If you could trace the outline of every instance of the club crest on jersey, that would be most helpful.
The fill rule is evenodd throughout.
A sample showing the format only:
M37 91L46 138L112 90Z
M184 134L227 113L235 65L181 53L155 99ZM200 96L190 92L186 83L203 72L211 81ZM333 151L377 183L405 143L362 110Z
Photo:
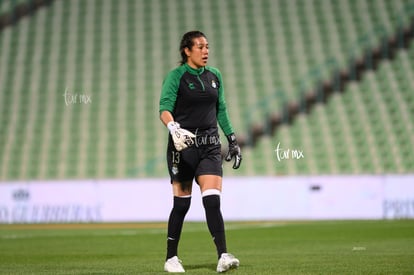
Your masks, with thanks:
M191 81L188 85L188 87L189 89L194 90L195 88L194 82L193 84Z
M212 80L211 83L212 88L216 89L216 87L217 89L219 85L218 84L215 80Z

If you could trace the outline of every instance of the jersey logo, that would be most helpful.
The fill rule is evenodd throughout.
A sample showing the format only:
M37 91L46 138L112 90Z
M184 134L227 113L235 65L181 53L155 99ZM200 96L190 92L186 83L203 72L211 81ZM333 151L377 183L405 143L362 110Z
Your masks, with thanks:
M193 84L191 81L188 85L188 87L189 89L194 90L195 88L194 82Z
M212 80L211 83L211 87L215 89L219 87L219 84L214 80Z

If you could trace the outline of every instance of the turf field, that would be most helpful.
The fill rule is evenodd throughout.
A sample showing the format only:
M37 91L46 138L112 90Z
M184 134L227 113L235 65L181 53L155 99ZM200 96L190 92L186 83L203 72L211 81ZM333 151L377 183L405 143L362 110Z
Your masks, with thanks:
M395 221L329 221L307 222L243 222L226 224L229 250L240 259L241 265L238 270L229 271L230 274L393 274L414 274L414 220L399 220ZM162 223L145 223L141 224L87 224L39 225L0 225L0 274L164 274L163 265L165 254L166 224ZM185 223L179 253L188 274L215 274L216 262L215 248L204 223Z

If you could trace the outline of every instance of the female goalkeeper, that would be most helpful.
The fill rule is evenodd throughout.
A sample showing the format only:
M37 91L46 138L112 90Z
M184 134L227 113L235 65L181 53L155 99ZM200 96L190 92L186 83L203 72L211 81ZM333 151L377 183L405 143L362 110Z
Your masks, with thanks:
M217 125L218 123L228 139L229 147L225 160L229 161L234 158L233 169L239 168L242 159L240 149L230 121L226 107L222 77L218 69L206 66L209 53L209 45L206 37L201 31L190 31L183 35L180 45L180 52L182 59L179 66L168 73L163 83L160 99L160 119L170 132L167 151L167 163L172 185L173 197L173 207L169 217L168 226L167 253L164 268L166 272L186 272L177 256L177 250L185 216L190 207L193 179L199 185L201 192L208 227L217 249L218 259L217 272L223 272L239 266L239 260L227 251L224 224L220 206L220 196L222 188L222 168L221 147Z

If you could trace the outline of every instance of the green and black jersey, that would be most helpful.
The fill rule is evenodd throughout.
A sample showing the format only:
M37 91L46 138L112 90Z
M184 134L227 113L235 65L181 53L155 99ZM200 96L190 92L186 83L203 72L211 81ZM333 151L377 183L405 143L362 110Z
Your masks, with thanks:
M217 129L217 122L226 136L234 132L228 114L225 100L223 83L221 74L219 70L215 68L207 66L199 69L193 69L187 63L176 68L168 73L163 83L160 100L160 113L166 110L170 112L182 128L192 131L198 130L210 130Z

